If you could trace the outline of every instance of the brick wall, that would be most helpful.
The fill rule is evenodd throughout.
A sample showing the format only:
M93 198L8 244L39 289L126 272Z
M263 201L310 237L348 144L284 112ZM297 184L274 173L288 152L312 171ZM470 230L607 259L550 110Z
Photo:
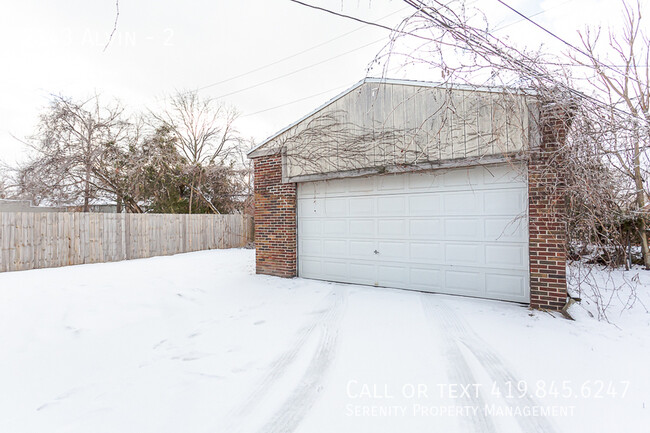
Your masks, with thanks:
M565 142L570 116L563 108L552 105L545 105L542 109L541 118L541 141L539 149L532 149L528 165L529 197L529 237L530 291L530 305L534 308L554 310L560 310L566 303L567 298L566 279L566 226L563 218L564 202L558 187L561 187L561 179L556 169L557 148Z
M282 159L280 154L254 158L255 227L256 259L256 273L283 277L296 277L296 183L282 183Z

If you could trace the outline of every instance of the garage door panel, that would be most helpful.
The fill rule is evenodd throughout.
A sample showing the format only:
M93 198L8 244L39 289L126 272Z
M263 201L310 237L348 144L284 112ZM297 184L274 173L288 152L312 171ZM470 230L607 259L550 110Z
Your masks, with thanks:
M434 216L442 214L442 200L440 194L415 194L409 197L409 216Z
M348 269L348 263L345 261L323 260L322 268L325 275L332 276L339 279L337 281L343 281L347 278L349 274Z
M407 228L407 221L404 219L381 219L377 221L377 232L378 238L403 238L407 237L408 233Z
M408 242L406 241L378 241L377 245L378 255L377 253L378 259L383 261L387 259L402 260L408 260L409 253Z
M349 184L349 191L352 193L367 192L371 192L375 189L375 185L376 177L368 177L366 178L361 178L356 182Z
M409 180L408 185L409 190L415 191L422 190L429 190L440 187L442 183L442 175L431 175L431 173L412 173L408 175Z
M349 200L346 198L330 198L325 201L325 217L340 217L348 215L348 204Z
M349 215L352 217L366 216L370 216L374 215L374 198L354 198L356 199L349 202Z
M376 248L376 244L374 240L370 241L350 240L349 243L349 255L353 257L359 258L374 259L374 251Z
M487 273L486 276L486 293L497 297L501 295L519 296L521 301L525 302L526 288L526 279L520 275L510 275Z
M344 219L328 219L322 219L323 234L327 236L332 236L337 237L344 236L348 236L348 220Z
M400 266L391 266L383 264L378 267L378 285L383 286L398 286L403 285L405 281L408 281L408 267Z
M510 165L499 165L490 167L483 172L483 183L486 185L499 185L510 186L513 184L520 184L525 181L525 170L513 170Z
M527 258L526 249L520 245L486 245L485 249L486 265L491 266L502 266L520 268L524 268L526 264Z
M319 237L322 233L322 221L319 219L311 219L301 218L298 220L299 232L302 233L309 233L309 236L315 237Z
M320 259L314 259L306 257L301 257L300 262L300 270L302 275L310 275L314 278L318 278L323 275L322 268L322 264Z
M444 263L444 258L442 244L434 242L410 242L410 260L415 263Z
M376 265L372 264L363 263L357 262L351 262L349 266L350 272L349 280L347 281L366 284L375 285L377 272Z
M456 290L465 294L474 294L478 295L484 291L483 288L484 284L482 276L480 272L464 270L447 270L445 273L445 290Z
M480 266L484 264L483 255L483 244L459 243L446 243L444 248L445 254L445 263L450 264L458 264Z
M472 240L479 241L484 239L483 228L483 221L479 218L453 218L444 220L444 233L445 239L452 240Z
M482 169L472 168L463 168L465 169L450 170L445 173L443 178L444 180L443 185L446 187L457 187L461 186L469 188L470 186L479 185L482 183L483 177Z
M481 193L477 191L472 192L465 192L448 193L443 196L444 215L448 216L459 216L478 215L482 213L482 206Z
M316 191L320 183L321 182L311 182L307 183L304 183L300 185L300 193L302 197L312 197L316 195Z
M350 238L375 238L375 219L351 219L349 222L349 232Z
M338 240L328 239L322 241L322 252L324 256L335 257L337 256L342 257L349 255L348 248L348 241L344 240Z
M529 294L528 253L527 187L525 182L507 167L490 167L490 173L485 168L479 167L469 170L463 169L360 178L340 179L298 185L298 216L299 276L341 282L347 282L527 302Z
M485 204L485 215L512 215L514 216L525 213L527 205L524 191L516 190L500 190L496 191L487 191L483 192Z
M442 287L442 271L438 269L426 268L414 266L411 266L410 271L410 279L411 283L414 288L429 290L440 290Z
M527 242L527 223L525 218L512 219L512 218L487 219L484 221L485 233L485 240L490 241L517 242Z
M443 229L442 220L437 218L432 218L428 219L409 219L409 229L410 239L414 240L423 239L441 239L443 236Z
M401 216L405 216L407 212L406 203L406 198L402 195L396 195L398 196L377 197L377 216L382 217Z
M298 217L324 217L324 199L298 199Z
M334 181L329 180L323 182L324 186L324 191L327 196L338 195L345 195L344 193L348 192L349 188L349 185L345 183Z
M404 191L406 184L406 176L400 175L387 175L378 177L378 184L377 191Z
M322 256L322 240L318 238L314 239L308 238L306 239L302 239L300 243L300 247L299 247L301 254L304 254L308 256Z

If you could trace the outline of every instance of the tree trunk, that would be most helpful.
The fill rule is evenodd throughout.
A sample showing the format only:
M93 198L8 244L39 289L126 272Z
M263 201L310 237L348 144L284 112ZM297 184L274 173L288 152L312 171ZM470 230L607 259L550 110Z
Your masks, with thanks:
M647 270L650 270L650 257L648 241L646 229L645 219L642 215L639 226L639 233L641 240L641 245L644 265Z
M646 212L645 205L645 191L643 183L643 179L640 166L640 154L639 141L638 138L635 142L634 169L634 178L636 190L636 200L640 218L639 229L639 233L641 241L642 254L645 268L646 270L650 270L650 254L646 229L645 212Z
M83 212L89 212L89 191L90 187L87 179L85 183L84 195L84 199Z
M191 186L190 198L189 203L189 213L191 216L192 212L192 207L194 188L194 179L192 179Z

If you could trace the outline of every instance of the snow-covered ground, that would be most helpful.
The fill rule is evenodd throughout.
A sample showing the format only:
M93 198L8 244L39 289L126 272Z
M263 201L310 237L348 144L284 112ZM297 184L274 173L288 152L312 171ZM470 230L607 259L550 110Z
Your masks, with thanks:
M122 432L436 432L646 432L650 430L650 319L640 301L625 311L610 310L609 322L597 320L593 302L570 308L576 322L509 303L295 279L290 280L255 275L253 250L220 250L124 262L0 274L0 432ZM650 278L642 275L637 298L650 306Z

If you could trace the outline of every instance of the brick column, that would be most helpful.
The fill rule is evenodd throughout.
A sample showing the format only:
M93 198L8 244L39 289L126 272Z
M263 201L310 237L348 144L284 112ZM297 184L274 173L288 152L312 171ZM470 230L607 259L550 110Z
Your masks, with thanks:
M566 225L563 218L564 206L564 199L560 192L561 179L556 167L557 150L565 142L571 116L566 110L556 105L548 104L542 106L540 119L541 123L541 142L539 148L532 148L528 164L529 222L530 307L539 309L560 310L565 306L567 298L566 277Z
M274 155L259 157L254 159L255 226L256 262L256 273L283 277L296 277L296 183L282 183L282 158L279 153Z

